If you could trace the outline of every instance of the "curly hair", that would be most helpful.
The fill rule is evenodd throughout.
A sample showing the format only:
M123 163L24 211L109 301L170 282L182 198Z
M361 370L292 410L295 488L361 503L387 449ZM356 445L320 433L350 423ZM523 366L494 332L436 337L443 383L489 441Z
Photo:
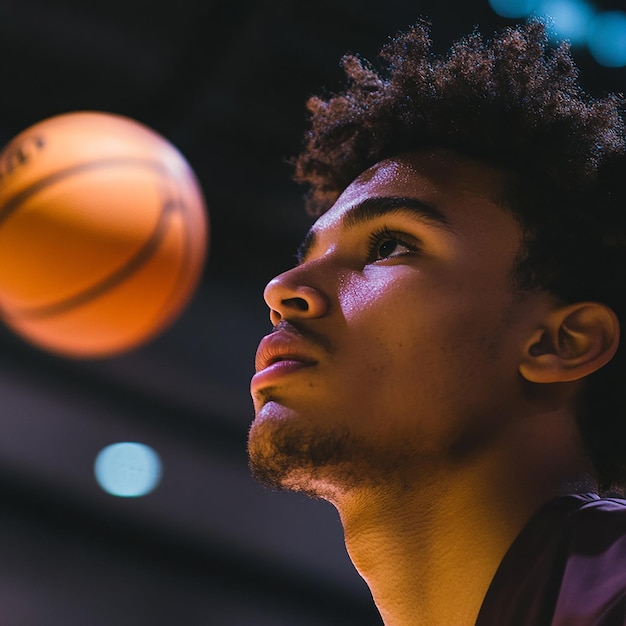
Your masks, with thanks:
M420 148L443 148L490 163L508 174L506 205L520 225L523 241L513 273L515 286L522 290L545 290L568 302L592 300L611 306L626 329L626 145L623 99L615 94L595 99L583 90L568 45L550 46L543 23L535 21L504 30L487 42L477 31L453 44L446 56L432 54L428 24L420 23L391 40L381 51L382 69L378 71L366 61L352 54L341 60L348 80L345 91L323 99L315 96L309 100L310 126L302 153L294 159L296 181L308 184L307 209L316 216L324 212L359 174L382 159ZM578 412L579 427L602 490L626 483L626 348L620 347L612 362L588 378Z

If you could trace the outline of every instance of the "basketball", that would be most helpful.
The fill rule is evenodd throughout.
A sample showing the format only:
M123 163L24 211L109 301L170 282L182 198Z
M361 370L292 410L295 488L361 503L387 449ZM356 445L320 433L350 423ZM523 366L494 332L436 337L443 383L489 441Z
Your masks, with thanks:
M201 189L189 164L171 143L151 129L129 118L102 112L73 112L45 119L20 133L0 152L0 314L6 325L32 344L63 356L82 358L109 357L140 346L165 329L187 305L199 281L206 256L209 229L208 216Z

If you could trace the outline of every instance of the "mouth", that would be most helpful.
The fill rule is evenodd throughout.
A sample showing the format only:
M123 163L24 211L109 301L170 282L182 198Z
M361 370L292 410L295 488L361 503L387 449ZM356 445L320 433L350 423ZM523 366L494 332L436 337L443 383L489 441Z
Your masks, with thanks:
M284 331L277 331L261 339L256 355L255 364L256 373L252 380L251 385L253 390L273 384L277 379L297 371L317 364L317 360L311 356L310 350L308 350L302 339Z
M257 373L281 363L298 363L302 365L312 365L317 362L306 350L301 339L289 333L282 331L277 331L263 338L260 343L256 354L255 363L255 369Z

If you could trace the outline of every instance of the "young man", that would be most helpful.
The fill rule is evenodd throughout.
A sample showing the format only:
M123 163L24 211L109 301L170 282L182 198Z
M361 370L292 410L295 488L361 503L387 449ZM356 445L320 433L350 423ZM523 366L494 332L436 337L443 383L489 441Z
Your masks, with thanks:
M626 625L626 502L590 493L622 484L626 478L626 407L623 348L618 348L620 319L624 316L626 255L625 137L619 98L591 99L578 86L575 68L566 47L550 50L540 23L505 31L487 44L476 34L454 45L446 58L431 56L427 29L421 24L395 39L382 53L390 68L383 77L354 56L343 59L350 83L346 91L327 100L311 99L312 129L296 165L296 179L310 184L309 207L320 216L303 242L298 266L270 281L265 292L274 331L260 342L251 389L257 414L248 438L252 471L264 483L326 499L338 508L350 557L369 586L386 626Z

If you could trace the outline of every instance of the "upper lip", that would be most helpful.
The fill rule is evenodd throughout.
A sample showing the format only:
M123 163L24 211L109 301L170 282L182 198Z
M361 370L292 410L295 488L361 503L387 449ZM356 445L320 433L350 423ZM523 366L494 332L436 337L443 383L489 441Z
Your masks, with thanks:
M275 363L284 360L294 360L309 364L313 364L316 362L306 350L306 346L303 345L303 340L298 336L286 331L275 331L262 339L258 347L255 360L255 368L257 373Z

